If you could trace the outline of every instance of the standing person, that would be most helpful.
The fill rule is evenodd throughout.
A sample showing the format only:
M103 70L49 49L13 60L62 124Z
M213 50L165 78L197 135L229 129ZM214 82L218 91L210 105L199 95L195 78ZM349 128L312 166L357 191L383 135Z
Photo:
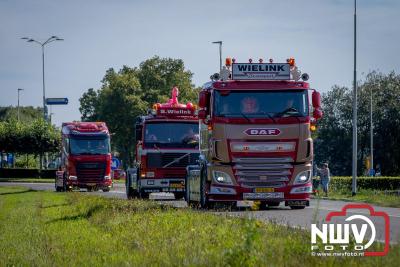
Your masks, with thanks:
M324 163L322 166L322 169L318 168L318 167L316 168L318 173L319 173L320 178L322 187L326 197L328 196L328 190L330 179L330 171L328 167L328 163Z

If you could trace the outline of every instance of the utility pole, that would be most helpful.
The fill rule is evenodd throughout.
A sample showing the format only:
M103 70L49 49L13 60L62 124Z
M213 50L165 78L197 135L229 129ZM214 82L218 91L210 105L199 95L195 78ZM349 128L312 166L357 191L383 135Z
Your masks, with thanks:
M219 44L219 51L220 67L220 72L222 69L222 43L224 42L220 41L211 42L214 44Z
M373 142L373 127L374 129L373 120L373 104L372 99L373 101L373 94L372 87L371 85L370 94L370 167L370 176L374 176L374 161Z
M352 195L355 196L357 192L357 179L356 181L357 175L357 82L356 59L356 25L356 8L357 4L356 0L354 0L354 69L353 92L353 143L352 166Z
M24 89L19 88L17 89L18 95L18 100L17 113L18 123L20 120L20 91L23 91Z

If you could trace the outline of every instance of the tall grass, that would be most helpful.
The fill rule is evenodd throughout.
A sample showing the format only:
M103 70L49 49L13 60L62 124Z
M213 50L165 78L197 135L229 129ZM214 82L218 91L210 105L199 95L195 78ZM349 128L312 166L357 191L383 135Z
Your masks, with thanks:
M310 233L306 231L273 224L268 224L255 220L235 218L228 216L218 215L187 209L176 209L160 205L150 201L132 201L104 198L73 193L38 192L21 188L0 187L0 266L7 266L81 266L231 266L334 266L338 265L349 266L397 266L400 257L399 246L392 247L390 254L382 258L343 258L333 257L319 258L310 256Z

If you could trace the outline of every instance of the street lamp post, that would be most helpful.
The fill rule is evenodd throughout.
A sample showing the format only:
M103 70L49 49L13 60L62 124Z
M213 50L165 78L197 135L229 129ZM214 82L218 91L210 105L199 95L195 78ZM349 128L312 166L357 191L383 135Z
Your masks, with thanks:
M373 94L372 89L373 88L371 85L370 94L370 158L370 176L374 176L374 162L373 143L373 106L372 99L373 101L372 92Z
M352 165L352 196L356 195L357 189L357 183L356 179L357 175L357 81L356 60L356 6L356 0L354 0L354 70L353 91L353 144Z
M219 44L219 50L220 66L220 72L222 69L222 41L216 41L211 43L215 44Z
M52 36L49 38L44 42L40 42L32 38L24 37L20 39L27 40L27 42L32 42L36 43L40 45L42 49L42 74L43 92L43 114L44 120L47 120L47 116L46 111L47 113L46 106L45 87L45 49L44 51L45 45L46 45L54 41L61 41L65 40L56 36Z
M18 100L17 113L18 123L20 120L20 91L23 91L24 89L19 88L17 89L18 95Z

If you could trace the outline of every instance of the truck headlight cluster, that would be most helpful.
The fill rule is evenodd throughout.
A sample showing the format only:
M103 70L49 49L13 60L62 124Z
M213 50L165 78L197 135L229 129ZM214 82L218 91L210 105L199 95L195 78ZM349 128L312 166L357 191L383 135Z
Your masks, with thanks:
M212 171L214 180L218 183L232 185L233 183L231 178L230 175L224 172L220 171Z
M77 180L77 176L69 176L69 180Z
M293 184L304 184L310 181L311 175L311 171L302 171L304 172L300 172L296 177Z

